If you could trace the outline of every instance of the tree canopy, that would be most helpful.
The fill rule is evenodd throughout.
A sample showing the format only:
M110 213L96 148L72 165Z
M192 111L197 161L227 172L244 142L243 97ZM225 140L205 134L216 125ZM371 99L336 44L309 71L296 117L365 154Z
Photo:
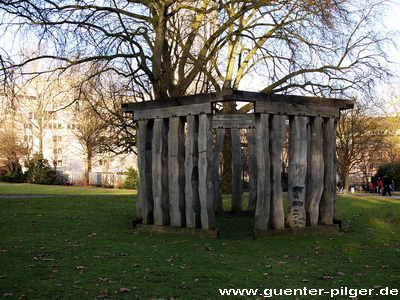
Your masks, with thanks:
M77 65L96 64L96 72L89 75L85 80L111 73L122 89L132 96L142 96L147 99L172 97L196 93L238 88L242 85L258 85L254 88L261 92L304 93L325 96L341 94L351 89L366 89L378 78L387 73L384 65L385 55L381 48L382 44L387 38L379 26L380 13L387 0L299 0L281 1L267 0L251 1L229 0L156 0L0 0L1 21L0 34L4 38L10 34L33 47L40 49L40 54L27 55L27 50L15 55L9 52L6 45L0 51L3 80L8 80L17 67L26 75L48 72L64 71ZM24 67L38 60L44 60L43 69L33 72L24 71Z

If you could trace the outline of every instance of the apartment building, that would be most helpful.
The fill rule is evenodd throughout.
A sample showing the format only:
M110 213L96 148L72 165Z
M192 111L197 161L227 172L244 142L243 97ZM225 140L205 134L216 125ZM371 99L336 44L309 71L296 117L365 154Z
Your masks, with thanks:
M45 102L35 96L19 94L10 101L10 96L5 93L0 93L0 132L13 131L17 137L19 143L27 148L27 154L20 159L22 165L26 164L29 158L38 153L42 153L43 157L49 161L50 166L56 170L64 184L84 184L85 164L87 166L88 154L79 132L77 122L82 122L82 118L77 118L77 111L69 108L63 108L54 101ZM98 149L90 154L91 169L89 183L93 185L114 186L124 182L128 168L136 166L136 158L133 153L129 153L116 155L110 152ZM100 137L93 136L94 141ZM93 123L89 119L87 124Z

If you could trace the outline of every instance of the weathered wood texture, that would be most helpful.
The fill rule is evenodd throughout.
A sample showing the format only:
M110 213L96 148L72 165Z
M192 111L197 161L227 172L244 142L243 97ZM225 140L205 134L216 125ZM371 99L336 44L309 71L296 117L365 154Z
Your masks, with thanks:
M255 214L255 230L257 236L264 236L265 231L300 233L305 226L316 228L318 224L331 225L335 216L335 165L335 136L337 120L340 110L351 108L354 101L345 100L256 93L237 91L225 91L215 93L137 103L124 104L123 111L132 113L138 129L137 139L139 178L139 186L137 208L137 221L151 226L146 228L166 226L191 230L215 231L215 211L222 211L222 197L220 189L220 154L224 144L224 131L231 130L232 141L232 213L242 211L242 161L241 150L247 139L248 150L249 200L248 211ZM254 103L254 114L212 114L215 103L225 101L246 101ZM284 144L289 143L288 155L289 159L288 170L288 207L286 213L283 208L281 174ZM247 138L241 138L240 130L247 132ZM289 131L287 132L287 118L289 118Z
M269 145L269 125L268 114L261 114L256 117L256 142L257 164L257 202L255 216L255 230L266 230L270 228L269 224L270 210L270 197L271 191L270 168Z
M144 120L137 123L137 137L138 167L139 172L138 187L138 200L136 204L136 216L137 220L143 221L143 208L147 211L146 206L147 197L146 192L146 176L145 172L146 168L145 154L146 140L146 130L147 120Z
M215 225L215 216L213 194L214 196L213 181L214 177L212 173L212 159L213 155L212 146L213 142L211 129L212 117L207 115L201 115L199 116L198 153L199 159L198 163L199 185L199 196L201 212L200 212L202 229L214 229Z
M308 185L309 190L307 194L306 206L307 216L308 225L314 226L318 225L319 213L319 206L324 186L324 169L323 146L323 121L321 117L316 117L311 119L310 124L310 146L309 179L310 181Z
M240 130L236 128L231 128L232 146L232 193L231 210L235 212L242 210L242 168L241 145L241 141Z
M288 227L306 227L306 219L305 204L307 161L307 125L308 117L295 116L290 119L289 130L289 156L288 179L288 213L286 219L286 223Z
M215 210L218 211L223 211L222 195L221 190L221 180L219 172L220 166L220 161L221 163L220 157L223 146L225 131L224 129L218 128L220 129L216 129L216 140L214 148L213 165L213 171L214 181L213 179L214 187L214 196Z
M179 97L167 99L161 99L150 101L126 103L122 105L122 110L125 112L134 113L134 120L139 120L140 118L135 116L139 112L152 109L162 109L172 107L188 106L187 115L194 115L193 111L190 111L190 106L196 104L205 104L227 101L233 101L254 102L256 107L254 112L264 113L264 112L259 105L265 103L279 103L283 109L287 105L318 106L322 108L327 107L342 109L348 109L353 107L355 101L341 99L313 97L289 95L262 93L234 90L227 90L220 92ZM208 109L207 107L204 112L207 113Z
M284 142L286 125L286 116L280 115L272 115L270 122L270 148L271 170L271 216L272 228L279 229L284 228L284 213L283 202L281 178L282 176L282 163L281 159Z
M198 162L198 133L199 127L198 120L198 116L187 116L187 123L185 147L185 202L186 220L187 228L198 228L201 226L200 215L200 207L198 187L199 187Z
M168 180L170 204L170 212L171 226L176 226L181 227L185 226L185 196L184 189L185 183L184 164L184 138L183 134L184 128L184 123L180 117L169 118L168 145L168 173L169 177Z
M255 129L247 129L248 148L249 158L248 164L249 168L249 195L248 210L254 212L255 212L256 208L257 198L257 161L256 142Z
M328 225L333 224L334 206L335 199L336 195L335 184L336 172L335 159L336 145L335 141L336 131L336 122L333 118L329 118L324 120L323 136L323 146L324 168L324 187L320 204L320 223Z
M213 118L213 128L223 128L227 129L230 128L254 128L255 124L255 115L253 114L230 114L224 115L220 114L222 115L214 115Z
M166 166L167 158L167 148L168 146L166 142L167 126L165 119L156 119L154 121L152 145L152 176L153 188L154 210L154 225L169 225L169 206L168 187L167 164Z

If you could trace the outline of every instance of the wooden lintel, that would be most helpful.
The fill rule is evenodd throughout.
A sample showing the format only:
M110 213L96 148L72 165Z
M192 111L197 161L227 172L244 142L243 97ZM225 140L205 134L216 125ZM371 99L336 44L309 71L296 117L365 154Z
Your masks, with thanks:
M208 114L212 114L212 105L209 103L204 103L200 104L184 105L178 106L166 107L152 108L154 109L138 110L134 111L133 119L136 121L140 120L155 119L176 117L192 115Z
M256 102L255 111L257 113L263 113L283 115L298 116L328 117L331 118L339 117L340 111L339 107L326 106L322 106L311 104L288 103L286 102L281 103L279 102Z
M222 114L220 115L214 115L213 118L213 123L212 127L215 128L222 128L226 129L233 128L254 128L255 126L255 115L253 114Z
M267 93L250 92L237 90L229 90L213 93L201 94L164 99L150 101L126 103L122 105L123 112L131 113L135 113L139 111L172 107L188 106L187 105L211 103L227 101L234 101L255 102L256 106L260 103L279 103L279 105L293 104L302 105L309 105L321 107L332 107L342 110L351 108L355 105L353 100L348 100L332 98L313 97L309 96L286 95ZM135 117L136 120L140 119Z

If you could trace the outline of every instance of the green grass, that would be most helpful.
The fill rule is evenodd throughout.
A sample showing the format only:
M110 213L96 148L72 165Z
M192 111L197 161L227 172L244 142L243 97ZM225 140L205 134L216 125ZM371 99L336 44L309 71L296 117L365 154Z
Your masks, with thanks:
M217 218L218 226L221 230L220 239L211 239L181 236L139 233L131 225L135 208L135 196L114 196L49 197L27 198L0 198L1 213L0 220L0 297L8 299L93 299L97 298L116 299L154 298L201 299L229 299L234 297L220 296L217 289L230 288L322 288L327 289L344 287L353 288L376 288L380 287L398 288L400 278L399 261L400 199L344 195L338 197L338 209L344 232L332 234L280 237L257 240L251 238L253 218ZM287 296L273 299L295 299L295 297ZM255 297L236 297L238 299L255 299ZM315 299L329 299L326 295ZM333 299L351 299L344 296ZM374 295L372 299L383 299ZM312 299L308 296L299 299Z
M136 194L136 191L132 190L116 189L110 189L94 187L80 187L68 186L46 185L24 184L14 184L0 183L0 195L121 195Z

